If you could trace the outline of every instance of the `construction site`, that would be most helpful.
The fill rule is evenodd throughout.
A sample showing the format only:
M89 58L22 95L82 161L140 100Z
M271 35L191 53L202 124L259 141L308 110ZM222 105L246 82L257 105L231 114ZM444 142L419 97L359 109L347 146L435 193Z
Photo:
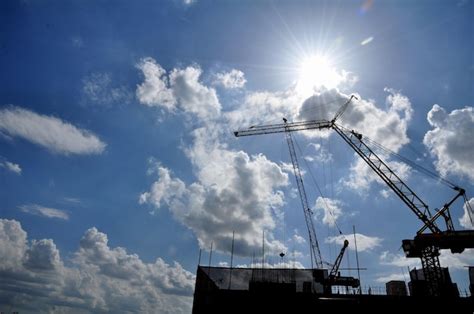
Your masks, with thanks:
M448 267L443 267L440 262L440 250L449 250L454 254L463 254L464 250L474 248L474 230L455 230L450 211L451 204L465 202L472 223L472 210L464 189L442 178L454 193L452 197L436 209L428 206L404 180L375 151L382 146L354 130L346 128L337 122L356 96L351 96L339 109L331 120L318 120L290 122L283 117L283 123L254 126L234 132L235 137L240 137L283 133L287 143L293 171L304 216L308 242L310 247L311 269L298 269L294 267L272 268L265 266L265 253L263 249L261 262L246 268L242 267L223 267L205 266L198 263L192 313L242 312L252 310L278 311L287 310L294 312L304 311L322 313L341 310L372 312L384 310L403 311L410 309L418 309L435 312L440 308L450 308L456 313L472 313L474 309L474 264L465 265L466 275L469 274L470 294L461 294L456 284L451 278ZM386 282L383 289L375 291L362 288L360 274L361 268L357 259L357 277L341 275L341 262L348 247L350 240L355 242L357 257L357 241L354 229L354 239L345 239L337 257L331 264L326 266L322 257L314 224L313 212L309 204L303 177L303 171L300 167L292 133L305 130L314 132L323 131L335 132L370 168L387 187L401 200L400 207L409 209L422 224L421 228L414 230L414 237L409 239L400 239L405 258L421 260L421 268L413 268L409 270L409 282L394 280ZM409 166L433 174L428 170L415 164L409 160L399 156ZM281 252L282 261L285 254Z

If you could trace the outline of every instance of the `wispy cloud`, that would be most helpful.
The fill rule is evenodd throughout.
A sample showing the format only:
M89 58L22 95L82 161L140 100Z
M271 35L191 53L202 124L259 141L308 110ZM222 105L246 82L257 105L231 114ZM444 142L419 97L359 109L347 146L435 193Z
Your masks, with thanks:
M133 93L124 86L121 86L114 83L110 74L106 73L93 73L83 78L82 83L83 83L82 90L84 96L83 103L87 105L109 107L113 105L128 104L133 100Z
M82 201L78 198L68 197L64 197L62 200L69 203L76 204L80 204L81 202Z
M366 45L373 41L374 37L370 36L372 37L365 38L360 44L362 45Z
M2 167L12 172L13 172L18 175L21 175L22 170L20 166L21 165L7 161L3 161L5 162L0 161L0 167Z
M24 212L49 218L54 218L66 220L69 220L69 216L65 211L58 209L43 206L36 204L29 204L25 205L19 206L19 209Z
M78 128L71 124L53 116L42 115L29 110L18 107L11 107L0 110L0 133L4 133L12 137L19 137L27 140L33 143L44 147L53 152L66 155L71 154L99 154L103 152L106 146L98 137L88 130Z

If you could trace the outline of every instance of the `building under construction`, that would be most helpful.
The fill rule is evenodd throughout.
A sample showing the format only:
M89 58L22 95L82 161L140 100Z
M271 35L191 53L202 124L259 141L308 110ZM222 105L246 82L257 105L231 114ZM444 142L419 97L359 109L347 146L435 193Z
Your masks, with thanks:
M437 312L442 308L451 308L456 313L472 313L474 309L474 297L460 297L454 285L449 278L450 293L442 296L431 296L427 294L426 283L421 272L417 269L411 272L412 277L409 285L411 293L407 293L405 282L395 281L387 282L386 295L376 295L367 290L362 294L360 289L346 289L342 286L335 290L329 280L328 271L323 269L272 269L250 268L230 268L198 266L194 296L193 313L241 313L261 310L265 313L287 311L294 313L305 311L309 313L327 313L348 310L358 313L379 313L383 311L404 311L418 309L425 311ZM445 272L449 275L446 268Z
M474 308L472 267L469 269L471 284L471 297L460 297L456 284L451 281L448 269L441 267L439 259L440 250L449 249L453 253L461 253L467 248L474 248L474 231L470 230L456 231L450 213L450 206L457 200L463 198L469 215L473 214L465 190L442 178L438 178L455 191L454 197L434 211L378 156L372 146L380 145L358 133L336 123L355 96L351 96L341 107L332 120L316 120L297 122L289 122L284 118L281 124L255 126L234 132L235 137L281 133L285 134L307 228L311 257L311 265L316 265L313 269L223 268L198 266L193 307L193 313L228 312L240 312L257 309L268 311L288 310L292 312L305 310L319 312L346 310L372 312L384 310L397 311L412 309L437 312L441 308L451 308L457 313L474 313ZM402 247L407 258L419 258L423 268L410 270L409 294L404 282L393 281L386 283L386 295L374 295L369 291L361 293L359 278L339 276L338 268L348 244L347 239L331 270L324 269L311 211L307 198L302 175L293 141L292 132L305 130L334 130L416 216L423 224L413 239L402 240ZM422 171L429 171L404 158L403 162ZM333 287L342 288L343 293L337 293ZM440 220L444 220L445 228L440 228Z

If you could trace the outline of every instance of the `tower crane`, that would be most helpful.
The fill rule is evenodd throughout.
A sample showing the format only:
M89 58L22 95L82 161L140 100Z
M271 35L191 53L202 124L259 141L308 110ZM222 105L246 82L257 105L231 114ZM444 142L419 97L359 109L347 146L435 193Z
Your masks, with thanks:
M290 156L297 184L299 195L305 218L306 225L309 236L310 249L311 257L311 264L315 263L317 268L323 268L321 255L319 245L316 234L313 221L312 214L307 198L306 192L304 186L302 176L299 165L295 149L291 131L287 130L289 131L285 131L286 140L289 148ZM283 120L285 125L287 125L287 120L284 118Z
M358 98L353 95L341 107L332 120L311 120L291 123L284 119L285 123L259 126L254 126L248 129L240 130L233 132L236 137L277 133L285 133L290 147L291 136L288 135L292 132L306 130L317 130L332 129L348 144L391 189L416 216L423 222L423 226L418 230L416 237L412 240L402 240L402 246L407 257L417 257L421 259L423 270L428 287L428 293L434 297L443 294L445 280L439 260L439 249L450 249L454 253L462 253L465 248L474 248L474 231L455 231L449 210L450 206L462 195L466 200L465 190L456 186L451 187L458 193L432 215L428 206L363 140L362 134L346 128L336 123L337 119L342 115L352 100ZM440 217L444 218L447 231L442 231L438 226L437 221ZM302 201L305 212L305 218L308 219L310 211ZM301 178L298 167L294 174ZM300 183L297 184L301 197ZM294 170L296 164L292 159ZM431 233L424 233L427 229Z

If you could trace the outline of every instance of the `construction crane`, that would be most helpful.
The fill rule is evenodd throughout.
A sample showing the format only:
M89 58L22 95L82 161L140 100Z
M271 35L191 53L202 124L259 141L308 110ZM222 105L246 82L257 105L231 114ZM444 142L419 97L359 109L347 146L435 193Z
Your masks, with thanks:
M283 133L288 134L295 131L333 129L368 165L390 188L423 223L414 240L403 240L402 245L407 257L420 257L423 270L428 287L428 293L433 296L442 295L445 279L439 261L439 249L450 249L454 253L461 253L466 248L474 248L474 231L455 231L449 210L450 206L462 195L466 201L465 190L456 186L452 188L458 193L438 211L432 215L428 206L363 140L363 135L336 124L337 119L342 115L352 100L357 98L353 95L340 108L332 120L314 120L288 123L285 119L283 124L278 124L259 126L254 126L248 129L233 132L236 137L277 133ZM437 226L438 217L443 217L445 221L447 230L443 231ZM428 229L432 233L423 233Z
M343 258L345 251L347 248L349 244L349 240L345 239L342 247L339 254L336 259L334 264L329 274L329 278L335 278L338 274L339 268Z
M291 131L285 131L286 140L289 148L290 156L297 184L299 195L305 218L306 225L309 236L310 249L311 257L311 264L313 269L313 262L316 266L316 267L321 269L323 268L321 255L319 245L316 234L313 220L312 216L313 214L308 202L306 193L303 182L302 176L297 157L295 149ZM283 120L285 125L287 124L287 120L284 118Z
M341 276L339 272L340 265L342 261L345 251L349 244L349 240L345 239L342 247L339 254L336 259L330 271L327 279L325 283L330 290L332 286L343 286L356 288L360 286L360 282L359 279L349 276Z

